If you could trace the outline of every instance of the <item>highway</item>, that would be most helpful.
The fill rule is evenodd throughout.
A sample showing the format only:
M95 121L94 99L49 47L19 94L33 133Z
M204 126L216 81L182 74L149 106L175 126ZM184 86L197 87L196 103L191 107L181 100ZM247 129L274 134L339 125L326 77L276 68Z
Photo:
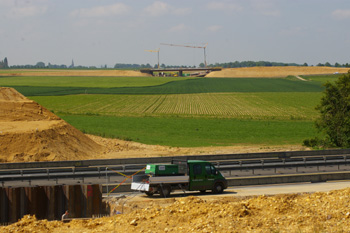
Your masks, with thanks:
M341 151L341 153L315 155L315 152L310 155L298 155L282 156L278 153L271 155L252 154L242 157L234 154L221 156L202 156L203 160L211 161L222 173L227 179L232 180L232 184L235 184L234 179L242 178L247 179L255 179L259 177L266 177L289 176L313 174L334 173L345 173L350 171L350 155ZM130 183L131 179L128 179L131 175L142 171L146 164L143 160L138 161L141 163L135 163L136 160L127 160L134 163L123 163L121 161L116 161L117 165L105 165L111 161L107 160L105 161L99 161L98 165L94 166L78 167L74 166L70 167L51 167L52 163L44 163L50 165L50 167L10 169L0 169L0 187L21 187L40 186L63 185L88 184L100 184L104 185L106 190L110 190L108 186L113 187L121 182ZM182 159L185 157L177 157L174 159ZM196 156L199 160L201 156ZM248 185L252 182L246 182ZM245 185L241 183L238 185Z

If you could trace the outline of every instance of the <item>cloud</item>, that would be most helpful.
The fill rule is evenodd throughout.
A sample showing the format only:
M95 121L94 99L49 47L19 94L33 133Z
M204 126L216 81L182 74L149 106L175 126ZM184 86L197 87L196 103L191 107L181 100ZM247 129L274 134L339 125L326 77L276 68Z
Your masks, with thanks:
M338 9L334 11L333 10L332 15L334 18L339 20L350 19L350 9L344 9L346 10L340 9Z
M120 15L125 14L129 12L129 7L126 5L122 3L118 3L111 5L101 6L90 8L84 8L76 10L71 12L71 16L78 17L106 17L116 15Z
M220 25L214 25L207 27L207 31L214 32L216 32L222 29L223 27Z
M189 27L184 24L181 24L177 25L169 29L170 32L178 32L187 30Z
M252 0L252 7L258 12L263 15L268 16L272 16L276 17L281 15L281 13L277 6L276 7L277 3L275 1L271 0L267 0L263 1L259 0Z
M242 11L243 9L243 7L239 5L234 3L223 2L219 2L215 1L217 2L211 2L206 5L206 8L210 10L219 10L224 11L222 10L229 11Z
M298 35L304 32L307 29L300 27L291 27L293 28L284 29L279 33L282 35L287 36L291 36Z
M160 1L156 1L151 5L145 8L144 11L147 15L153 16L155 17L164 15L168 14L177 15L186 15L192 12L193 11L189 8L177 8L170 5L166 3Z
M45 6L28 6L26 7L15 7L8 11L7 16L11 18L19 18L30 17L44 14L47 10L47 7Z

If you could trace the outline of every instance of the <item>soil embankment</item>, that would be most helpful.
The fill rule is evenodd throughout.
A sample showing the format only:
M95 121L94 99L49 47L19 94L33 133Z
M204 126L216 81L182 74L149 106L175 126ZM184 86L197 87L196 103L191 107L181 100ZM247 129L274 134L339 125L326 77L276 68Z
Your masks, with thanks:
M102 148L101 146L79 131L46 109L35 102L28 99L12 88L0 88L0 162L17 162L40 161L51 161L68 160L85 159L89 157L93 154L99 154Z

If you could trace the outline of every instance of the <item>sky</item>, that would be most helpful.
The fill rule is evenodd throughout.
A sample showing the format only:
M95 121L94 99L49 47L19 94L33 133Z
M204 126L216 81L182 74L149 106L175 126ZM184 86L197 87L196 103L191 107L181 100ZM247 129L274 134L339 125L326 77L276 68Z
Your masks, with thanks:
M127 1L109 0L0 0L0 61L7 57L9 65L34 65L38 62L70 65L73 59L75 65L113 67L116 63L139 64L149 64L153 65L157 63L157 53L144 51L160 49L159 58L161 64L196 66L204 62L204 49L164 45L171 44L202 47L206 45L206 62L210 64L239 61L267 61L315 65L326 62L343 64L350 63L350 0L344 0L161 0L157 1L147 0L131 0Z

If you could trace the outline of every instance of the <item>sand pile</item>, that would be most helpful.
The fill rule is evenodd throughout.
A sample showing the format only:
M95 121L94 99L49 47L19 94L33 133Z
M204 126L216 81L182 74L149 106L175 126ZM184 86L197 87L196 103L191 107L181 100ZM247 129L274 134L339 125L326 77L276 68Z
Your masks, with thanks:
M324 193L319 192L311 194L287 194L272 196L260 196L248 198L226 197L207 200L197 197L191 197L166 199L167 203L158 202L154 200L143 201L142 206L133 205L133 210L117 215L91 220L74 220L68 223L57 221L36 220L34 216L26 216L18 222L9 226L0 228L1 232L73 232L187 232L294 232L348 232L350 228L350 206L349 202L350 188L341 190Z
M0 162L40 161L74 160L87 158L93 155L98 155L101 151L102 147L73 127L46 109L35 102L28 99L12 88L4 88L0 87Z
M218 71L209 73L206 77L286 77L290 75L303 75L326 74L332 74L337 72L340 73L347 73L350 68L346 68L324 67L303 67L287 66L285 67L258 67L236 68L231 68L223 69L222 71Z

